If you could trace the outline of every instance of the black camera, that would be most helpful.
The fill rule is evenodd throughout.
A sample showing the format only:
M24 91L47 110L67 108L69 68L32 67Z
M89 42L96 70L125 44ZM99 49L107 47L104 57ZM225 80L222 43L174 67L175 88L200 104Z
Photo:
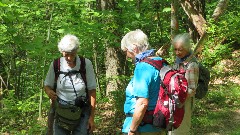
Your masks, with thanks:
M84 96L80 96L76 98L75 101L75 106L77 106L81 108L88 106L88 102L90 102L87 100L89 99Z

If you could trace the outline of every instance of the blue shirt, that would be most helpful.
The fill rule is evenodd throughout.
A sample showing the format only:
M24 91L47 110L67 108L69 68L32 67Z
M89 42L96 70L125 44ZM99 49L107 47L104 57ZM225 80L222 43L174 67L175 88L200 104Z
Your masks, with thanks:
M141 62L136 65L134 72L134 75L128 85L126 89L126 98L124 106L124 110L125 114L129 113L132 114L134 113L136 102L136 98L139 97L146 98L150 101L149 102L147 110L154 110L158 97L158 95L160 87L160 79L159 72L156 68L151 65L144 62ZM147 124L143 126L139 126L137 130L140 132L158 132L161 130L157 128L156 128L149 124ZM122 132L126 133L130 131L129 130L132 120L132 117L126 117L126 118L123 125ZM159 57L155 57L154 60L160 60L163 59Z

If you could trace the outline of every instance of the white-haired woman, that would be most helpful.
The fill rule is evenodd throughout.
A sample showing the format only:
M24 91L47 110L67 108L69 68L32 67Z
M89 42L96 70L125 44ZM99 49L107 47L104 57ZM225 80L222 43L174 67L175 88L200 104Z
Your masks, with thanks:
M132 59L135 64L134 74L126 89L126 98L124 106L124 111L126 115L123 126L122 130L123 134L134 135L134 134L141 135L160 135L165 132L160 129L158 129L153 126L151 122L147 123L143 119L147 114L152 115L147 112L154 110L158 97L160 76L159 78L159 71L151 65L147 63L141 61L147 58L153 60L162 60L162 57L154 57L154 50L148 50L149 44L147 35L138 29L134 31L131 31L125 35L121 41L121 49L126 52L127 57Z
M175 36L172 43L173 45L173 49L176 55L176 60L174 65L173 66L174 69L182 69L186 71L185 76L188 82L188 95L186 100L184 104L184 107L185 111L183 120L180 126L176 130L169 132L169 135L190 135L191 121L191 117L193 109L193 107L195 99L194 97L196 93L197 83L198 83L199 71L198 64L195 57L192 57L192 52L191 48L192 48L190 41L190 37L188 33L182 33L184 34L179 34Z
M87 135L88 133L93 131L95 127L94 122L94 113L96 101L96 82L95 75L92 63L89 59L83 58L84 61L81 61L79 56L77 54L79 47L79 40L76 36L68 34L64 36L58 44L58 50L62 53L63 57L59 58L57 62L53 61L50 65L44 84L45 91L48 96L52 101L54 105L54 109L52 109L52 112L55 111L53 130L53 135L67 135L72 134L77 135ZM82 64L84 67L85 73L83 73L79 70ZM59 71L57 75L54 69L56 67ZM83 65L85 60L85 66ZM58 63L57 66L54 63ZM79 104L81 100L81 105Z

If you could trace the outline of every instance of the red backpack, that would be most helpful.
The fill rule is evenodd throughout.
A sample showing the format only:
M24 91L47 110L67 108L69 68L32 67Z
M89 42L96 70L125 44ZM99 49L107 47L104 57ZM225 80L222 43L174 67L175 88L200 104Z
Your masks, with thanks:
M166 129L167 131L171 131L179 127L183 119L184 115L184 103L186 99L187 95L187 91L188 85L187 80L184 75L186 71L175 70L171 68L165 60L160 60L144 59L142 62L148 63L160 71L160 77L161 79L160 84L161 84L158 97L157 103L155 108L152 112L153 118L152 116L152 121L151 123L156 127ZM165 62L166 66L162 66ZM149 111L145 112L149 114ZM145 117L144 119L143 117L143 123L144 121Z

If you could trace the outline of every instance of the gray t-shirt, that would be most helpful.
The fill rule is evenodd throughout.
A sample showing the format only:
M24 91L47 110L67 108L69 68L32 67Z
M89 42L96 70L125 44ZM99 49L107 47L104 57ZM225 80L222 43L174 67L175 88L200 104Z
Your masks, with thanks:
M78 73L71 76L73 80L73 84L72 83L70 80L69 76L65 76L64 74L60 74L57 81L57 86L56 93L59 98L66 101L74 101L76 97L74 90L75 87L75 89L78 97L79 96L86 96L86 92L85 89L86 87L84 82L80 74L81 73ZM92 63L89 59L85 58L86 68L86 74L87 86L88 90L91 90L96 89L96 80L94 71ZM60 60L60 71L67 72L73 70L79 71L80 67L80 59L77 55L76 60L76 66L73 68L69 67L64 57L61 57ZM46 77L44 83L45 86L48 86L52 88L54 87L55 77L55 75L53 65L53 61L50 66ZM73 86L74 84L74 88L73 89Z

